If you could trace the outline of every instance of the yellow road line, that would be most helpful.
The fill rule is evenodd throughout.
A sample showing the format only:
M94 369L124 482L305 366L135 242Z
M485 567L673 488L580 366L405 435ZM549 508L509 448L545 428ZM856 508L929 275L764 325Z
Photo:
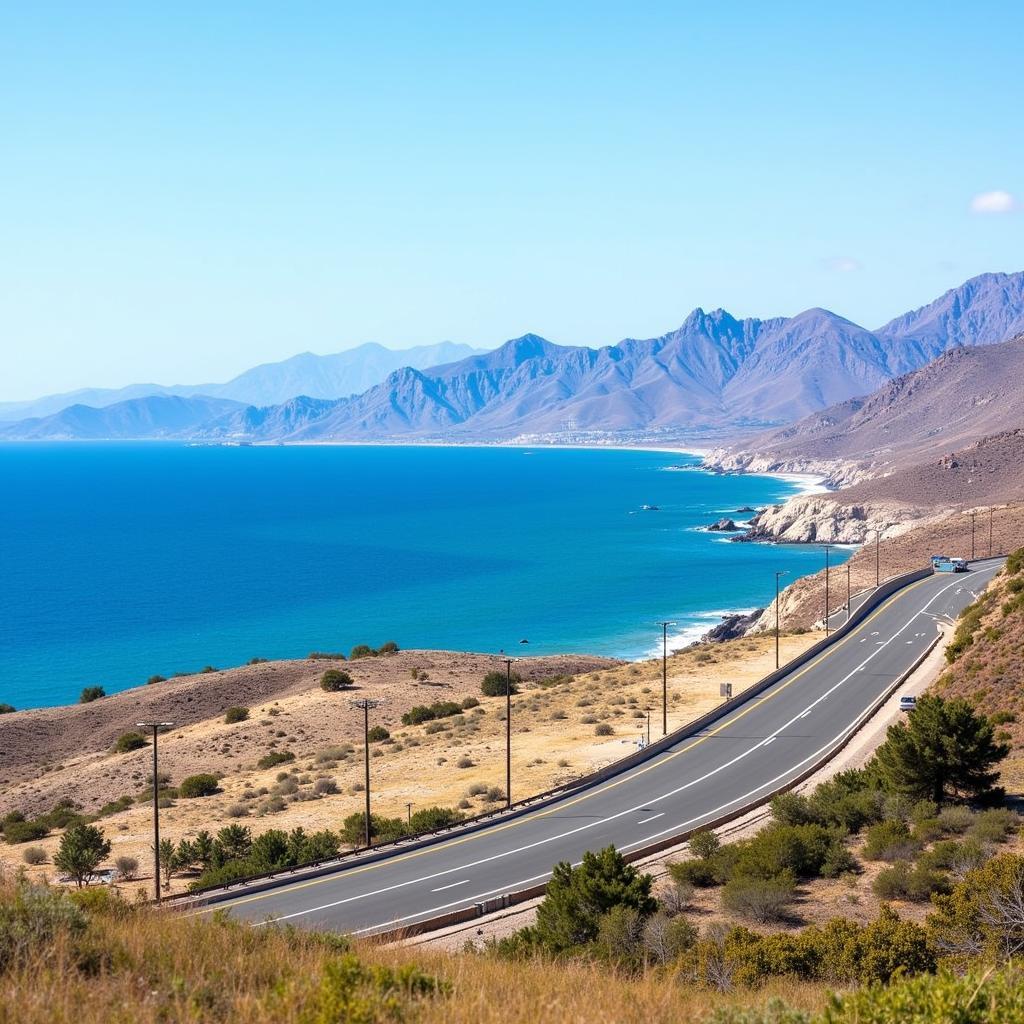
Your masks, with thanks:
M848 642L863 627L868 625L893 602L932 577L926 577L890 595L856 630L811 659L809 663L784 683L765 695L751 702L750 706L728 717L718 726L677 751L655 758L644 767L629 771L620 778L605 784L601 784L573 799L535 814L527 814L507 823L480 830L472 834L404 854L388 857L374 863L347 869L341 868L338 873L348 876L359 874L384 866L403 862L434 852L442 845L449 848L483 838L565 810L636 778L691 750L735 723L761 705L782 692ZM228 905L237 906L260 900L276 894L284 887L294 891L333 881L338 875L333 873L309 881L276 887L270 890L233 900L223 900L198 910L188 916L199 916L225 909Z

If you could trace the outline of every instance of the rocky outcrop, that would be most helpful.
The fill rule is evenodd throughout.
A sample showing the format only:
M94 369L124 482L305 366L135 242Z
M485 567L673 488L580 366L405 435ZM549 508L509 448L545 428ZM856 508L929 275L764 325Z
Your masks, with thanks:
M734 540L786 543L813 543L860 544L874 537L877 530L884 539L901 534L928 517L922 510L913 506L887 502L847 506L826 495L807 495L793 498L783 504L772 506L753 517L748 531Z
M798 474L818 478L823 488L833 489L849 485L871 477L871 467L853 462L836 460L821 460L792 457L783 458L767 453L735 451L721 447L709 453L703 460L702 467L713 472L728 473Z
M739 527L733 519L724 517L709 525L706 529L710 532L737 532L743 528Z
M718 643L736 639L747 634L760 619L765 610L758 608L749 613L736 613L724 616L721 622L706 633L700 639L699 643Z

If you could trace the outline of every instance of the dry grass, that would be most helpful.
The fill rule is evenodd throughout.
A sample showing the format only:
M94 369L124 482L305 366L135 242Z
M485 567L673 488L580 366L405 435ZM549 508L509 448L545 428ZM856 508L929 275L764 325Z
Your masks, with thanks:
M669 972L653 972L636 980L619 976L607 968L581 964L510 964L467 954L448 955L369 946L354 946L358 959L368 966L397 968L412 964L445 983L447 994L417 999L399 996L399 1016L385 1011L383 1002L366 984L357 989L364 1002L341 1015L325 1013L324 974L345 955L311 934L178 917L143 907L112 913L90 912L88 930L77 938L60 937L39 947L26 961L0 973L0 1023L5 1024L115 1024L122 1022L245 1022L249 1024L307 1024L405 1019L432 1024L533 1024L544 1021L656 1024L701 1019L719 1006L762 1005L775 996L812 1011L824 1005L823 987L784 981L759 991L723 995L695 988ZM10 898L10 886L0 890L0 900Z
M320 691L314 676L309 686L252 708L250 722L226 726L220 714L174 731L161 740L161 759L177 782L186 771L209 770L224 772L220 795L177 802L161 813L161 834L176 841L232 823L244 823L256 833L272 828L338 829L345 816L362 809L363 758L359 716L338 714L339 695ZM504 787L504 698L485 698L478 691L482 670L448 676L444 689L411 684L408 668L396 656L390 676L381 676L380 687L390 686L392 699L383 719L395 742L372 745L374 813L405 817L408 802L416 809L433 805L458 806L469 816L497 806L469 789ZM514 798L545 790L631 753L646 721L645 708L652 707L652 736L660 735L661 662L622 664L566 677L553 684L527 679L513 703ZM674 654L669 663L669 729L674 729L720 704L719 683L729 680L737 694L775 667L773 639L762 636ZM100 821L113 846L111 857L126 855L138 858L143 870L136 886L151 887L151 822L149 805L137 805ZM149 758L148 749L126 755L106 754L93 759L91 775L78 767L76 798L87 792L109 801L124 793L123 778L110 779L118 765L132 758ZM401 711L412 704L444 699L456 701L475 696L481 705L443 722L405 728L399 722ZM278 748L295 752L296 760L261 772L253 764L266 750L269 735L282 731ZM282 810L263 811L282 771L292 772L297 791L282 796ZM8 787L0 796L0 807L32 809L22 798L43 781ZM791 658L816 640L813 634L783 637L782 658ZM0 863L19 864L23 847L0 845ZM335 780L338 793L315 797L314 787L321 776ZM77 771L70 767L47 777L71 786ZM39 842L51 863L59 838L55 835ZM34 878L53 877L51 864L30 869ZM612 736L595 736L596 723L611 725ZM347 751L325 759L325 752L348 742ZM373 679L363 681L364 693L376 695ZM59 791L54 788L41 803L48 809ZM232 807L249 808L245 817L232 817ZM232 743L232 759L221 753L225 741ZM131 793L148 781L143 773ZM183 889L190 879L181 878L174 888ZM456 767L465 757L473 767Z

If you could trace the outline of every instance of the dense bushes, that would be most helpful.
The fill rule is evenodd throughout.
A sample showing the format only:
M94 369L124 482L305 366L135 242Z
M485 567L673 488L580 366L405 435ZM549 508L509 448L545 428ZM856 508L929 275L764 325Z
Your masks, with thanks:
M9 812L0 822L0 828L7 843L17 844L35 841L43 838L53 830L66 828L77 823L87 823L89 819L80 814L74 803L70 799L62 798L50 811L31 820L27 820L23 814L17 811Z
M309 835L300 827L288 832L272 828L253 839L249 829L239 824L222 828L215 837L205 831L199 833L194 840L184 840L171 852L170 865L173 871L200 871L198 879L190 886L192 890L226 884L239 879L327 859L337 854L341 844L339 835L327 829Z
M509 678L507 672L495 670L487 673L481 683L481 691L483 695L490 697L505 696ZM510 677L511 685L511 695L519 692L518 687L522 680L519 674L513 672Z
M382 742L390 739L390 732L383 726L378 725L368 729L367 738L369 742Z
M14 706L8 703L4 702L0 702L0 714L5 714L12 713L16 710Z
M430 705L416 705L403 714L401 720L404 725L411 726L438 719L458 715L464 710L459 703L452 701L437 701Z
M101 686L91 686L83 688L78 702L83 704L93 702L106 696L105 689Z
M209 796L215 794L219 789L217 776L209 773L202 773L184 778L178 787L178 795L182 798L197 798Z
M400 818L389 818L371 814L370 822L371 830L371 841L377 843L391 842L409 835L438 830L465 820L465 815L456 810L434 806L416 811L407 821ZM344 819L341 835L342 841L349 845L360 847L365 844L365 813L357 812Z
M256 766L257 768L263 770L271 768L281 764L287 763L295 760L295 754L290 751L273 751L258 759Z
M233 706L226 709L224 716L224 720L226 724L236 724L247 720L250 713L248 707L238 706Z

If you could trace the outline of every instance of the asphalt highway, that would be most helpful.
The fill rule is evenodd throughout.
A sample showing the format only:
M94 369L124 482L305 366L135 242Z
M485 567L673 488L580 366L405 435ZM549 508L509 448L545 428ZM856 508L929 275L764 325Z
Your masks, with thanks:
M330 874L220 901L197 910L201 915L221 911L258 923L272 919L306 927L367 934L410 925L546 881L556 861L579 862L584 852L612 845L626 853L699 826L776 791L842 743L863 716L924 651L936 634L939 620L951 620L983 590L1002 560L976 562L967 574L936 574L896 592L849 634L711 726L641 764L590 789L567 795L556 803L468 834L367 864L353 864Z

